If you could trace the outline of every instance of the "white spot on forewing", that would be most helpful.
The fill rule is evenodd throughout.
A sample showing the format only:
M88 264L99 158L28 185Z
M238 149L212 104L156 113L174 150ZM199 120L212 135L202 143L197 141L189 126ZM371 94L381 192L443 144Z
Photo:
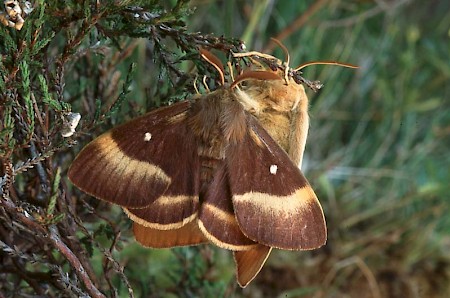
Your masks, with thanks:
M141 179L145 177L152 177L152 179L158 179L164 183L171 184L171 179L162 169L155 165L148 162L133 159L128 156L119 148L117 143L111 138L111 132L110 132L103 135L96 140L95 143L103 154L99 162L102 162L106 167L110 167L115 170L116 173L121 173L122 177L132 177L132 183L140 183ZM104 173L109 172L106 169Z
M151 140L152 136L152 134L148 132L146 132L144 136L144 141L148 142L149 141Z
M270 172L271 174L276 175L278 169L277 165L271 165L270 168Z

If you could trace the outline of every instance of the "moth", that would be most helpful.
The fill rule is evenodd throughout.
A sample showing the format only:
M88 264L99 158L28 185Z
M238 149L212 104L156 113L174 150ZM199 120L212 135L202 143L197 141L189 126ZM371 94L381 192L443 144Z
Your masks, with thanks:
M95 139L80 152L69 169L68 176L77 187L95 197L121 206L133 222L133 231L137 241L146 247L163 248L211 243L233 252L237 270L237 280L241 287L247 286L259 272L273 248L289 250L309 250L318 248L325 244L327 237L325 218L320 204L313 190L299 168L305 147L309 124L308 111L308 100L303 86L295 82L286 72L267 70L249 70L236 77L231 84L225 84L225 71L219 59L207 51L201 51L201 55L217 69L221 78L221 87L207 94L201 95L158 109L114 128Z

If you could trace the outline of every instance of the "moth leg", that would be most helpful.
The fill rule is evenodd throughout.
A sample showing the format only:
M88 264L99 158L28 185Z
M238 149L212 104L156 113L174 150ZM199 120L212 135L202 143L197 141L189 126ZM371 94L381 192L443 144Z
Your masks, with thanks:
M271 38L271 40L277 44L283 51L284 52L286 61L282 63L282 65L284 68L284 77L286 85L288 85L290 80L289 79L289 73L291 69L289 66L290 61L290 57L288 49L278 40L274 38Z
M208 86L206 81L207 77L205 76L203 76L203 80L202 81L204 85L204 86L207 90L209 94L211 92Z
M231 79L231 81L234 81L234 73L233 68L229 60L227 63L227 64L229 71Z
M193 86L195 90L197 95L200 95L200 93L198 89L197 84L198 75L196 75L193 83Z

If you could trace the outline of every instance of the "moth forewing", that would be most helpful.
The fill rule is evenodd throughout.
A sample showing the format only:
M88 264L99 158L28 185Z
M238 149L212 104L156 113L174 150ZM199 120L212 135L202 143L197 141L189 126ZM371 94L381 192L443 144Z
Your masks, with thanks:
M233 174L229 178L235 214L242 231L249 238L258 243L268 246L284 249L297 250L312 249L322 246L326 240L326 228L322 208L309 184L298 168L290 159L284 150L280 148L253 116L248 115L249 131L244 139L234 146L230 146L227 152L227 167L233 170ZM272 170L274 165L278 166L275 175ZM253 134L248 133L253 130Z
M190 106L190 102L181 102L171 106L156 110L110 130L90 143L81 151L73 162L68 173L69 179L78 187L84 191L98 198L129 208L142 208L151 204L165 193L169 187L176 188L186 196L198 196L198 183L189 183L184 180L175 178L198 177L198 157L196 153L197 147L194 137L191 131L187 129L186 114ZM181 156L185 157L178 161L177 167L173 166L172 158ZM151 133L151 138L147 137Z
M311 249L319 247L326 242L326 228L323 213L319 202L303 175L300 173L301 178L297 180L297 194L287 200L281 196L277 196L273 190L263 193L258 192L256 186L244 192L241 196L234 194L233 200L236 216L244 234L255 241L267 245L259 245L249 250L233 252L237 270L237 279L240 286L245 287L257 276L272 250L268 245L290 249ZM302 85L298 85L292 79L287 82L280 79L269 80L250 80L236 91L238 99L246 110L258 119L262 131L266 130L276 143L284 149L292 162L285 161L288 169L298 174L302 162L309 125L308 108L308 99ZM248 140L257 147L268 149L268 156L279 154L281 149L277 145L260 138L257 132L250 130ZM272 164L266 163L262 170L266 177L277 176L279 167L284 172L283 166L279 161ZM289 242L282 236L294 237L295 229L299 227L301 231L311 231L304 234L304 238L298 243ZM254 178L255 185L267 184L284 185L285 181L278 181L264 182ZM263 156L250 148L246 148L252 152L252 161L261 160L256 156ZM289 227L294 222L294 229L282 230L281 226ZM241 173L234 172L234 176L239 177ZM249 167L254 171L255 163ZM246 79L253 75L245 74ZM255 234L255 230L264 232Z

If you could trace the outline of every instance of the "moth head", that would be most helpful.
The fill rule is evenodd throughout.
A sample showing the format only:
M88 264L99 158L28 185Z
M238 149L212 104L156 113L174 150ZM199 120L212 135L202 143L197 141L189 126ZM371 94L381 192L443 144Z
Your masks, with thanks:
M246 81L246 84L242 86L241 98L241 102L248 111L258 114L264 111L270 110L282 112L288 112L297 108L298 105L301 101L306 108L307 106L307 98L303 86L292 79L291 68L289 67L290 57L288 50L282 43L275 39L271 39L281 47L285 55L285 60L284 62L270 55L254 52L248 53L248 55L255 55L264 59L269 64L265 66L260 63L254 63L263 70L255 71L245 71L234 80L231 86L233 88ZM234 55L236 57L245 57L246 53Z
M271 40L277 44L283 51L285 55L285 60L283 61L273 56L255 51L243 53L233 53L233 58L247 58L254 62L255 65L259 65L263 70L270 69L284 79L285 85L290 85L294 83L298 84L302 84L307 86L314 91L320 90L323 86L319 81L311 81L302 77L302 69L308 66L315 65L334 65L351 68L358 68L357 66L350 64L333 61L318 61L306 62L295 68L290 68L290 57L289 52L285 46L277 39L271 38Z
M229 65L232 82L227 91L232 91L239 88L238 86L245 81L258 81L262 82L269 81L276 81L280 82L284 79L280 75L279 71L264 70L266 69L256 71L254 70L248 70L243 72L235 78L233 76L233 68ZM220 85L225 87L225 72L224 67L220 59L207 50L200 49L200 56L204 59L209 63L218 71L220 78Z
M241 103L245 109L257 115L261 113L267 113L267 111L290 112L300 106L307 108L308 100L303 85L296 83L292 78L288 77L288 84L285 80L278 72L266 71L247 71L238 76L232 84L232 87L242 84L240 88L236 88Z

